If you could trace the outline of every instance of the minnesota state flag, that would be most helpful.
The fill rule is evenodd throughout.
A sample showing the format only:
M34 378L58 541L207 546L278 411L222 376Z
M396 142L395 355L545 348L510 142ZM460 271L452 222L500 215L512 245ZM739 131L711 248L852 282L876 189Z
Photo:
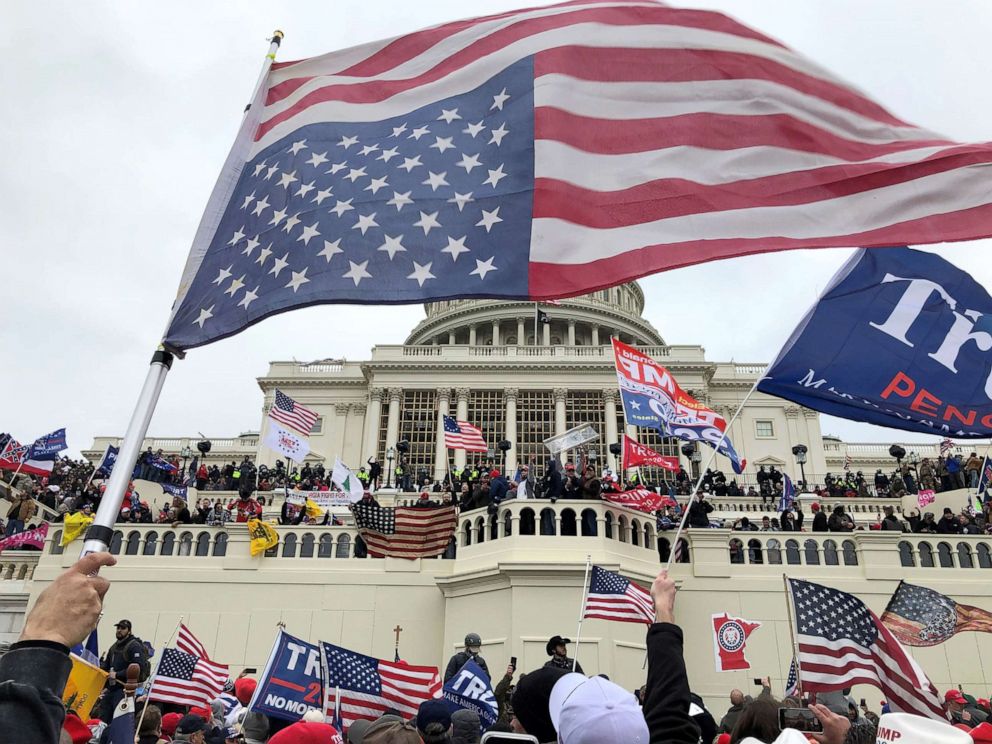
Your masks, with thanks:
M265 551L278 545L279 539L277 533L271 525L258 519L248 519L247 525L250 538L250 553L254 557L264 553Z

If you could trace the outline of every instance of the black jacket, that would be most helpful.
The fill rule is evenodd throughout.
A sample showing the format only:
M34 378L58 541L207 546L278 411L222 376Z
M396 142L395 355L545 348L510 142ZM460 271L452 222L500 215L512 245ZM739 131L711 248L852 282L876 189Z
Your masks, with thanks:
M828 527L827 523L828 521L826 514L821 510L816 513L813 519L812 528L812 532L828 532Z
M655 623L650 626L647 633L648 672L643 711L650 734L650 744L698 744L700 734L699 729L689 715L690 693L683 651L683 636L680 627L667 623Z
M492 678L485 661L481 655L474 656L463 650L453 655L449 661L444 676L444 682L448 681L455 676L464 664L471 659L485 671L486 675Z
M709 519L708 514L713 511L713 506L705 501L701 501L693 500L689 509L688 524L691 527L699 527L704 528L709 527Z
M126 670L131 663L137 663L140 668L139 681L147 680L149 665L147 651L142 641L131 633L123 639L117 640L108 650L101 666L105 671L115 671L118 677L122 678L126 677Z
M0 661L0 730L5 744L34 744L39 741L57 744L65 716L62 695L72 667L67 649L55 643L28 642L13 644Z

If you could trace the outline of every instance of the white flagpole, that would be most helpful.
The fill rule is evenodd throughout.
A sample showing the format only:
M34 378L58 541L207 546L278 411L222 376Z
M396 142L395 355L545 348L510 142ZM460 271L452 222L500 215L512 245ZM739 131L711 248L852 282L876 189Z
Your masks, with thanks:
M571 671L576 672L577 660L581 635L581 629L588 596L589 574L591 570L591 555L587 555L587 560L583 584L583 599L581 603L576 636L574 643L573 667Z
M115 467L108 482L93 522L88 528L81 555L108 550L113 534L113 527L124 499L125 490L130 479L132 467L145 436L167 375L174 359L173 353L160 344L153 355L147 375L118 453L118 458L126 467ZM251 102L257 99L283 37L282 31L276 31L273 36L258 79L253 90ZM247 116L251 104L244 110Z
M151 698L152 691L155 679L161 666L162 656L160 656L155 672L149 677L148 688L146 692L144 705L140 716L135 726L135 730L139 731ZM178 633L184 618L181 614L171 637L162 649L164 656L164 650L170 646Z

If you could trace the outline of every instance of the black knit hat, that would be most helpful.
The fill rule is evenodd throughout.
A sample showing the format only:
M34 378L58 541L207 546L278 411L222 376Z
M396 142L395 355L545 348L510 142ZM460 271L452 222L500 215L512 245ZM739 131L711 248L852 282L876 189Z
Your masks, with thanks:
M550 718L549 705L551 691L558 679L568 673L568 670L554 667L542 667L521 677L512 696L511 703L515 716L528 734L535 736L541 742L557 740L557 733Z

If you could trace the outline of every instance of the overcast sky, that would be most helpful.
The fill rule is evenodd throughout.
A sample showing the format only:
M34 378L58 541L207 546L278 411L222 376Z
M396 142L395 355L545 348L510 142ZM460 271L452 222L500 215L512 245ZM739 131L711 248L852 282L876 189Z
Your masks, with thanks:
M194 231L235 132L274 28L286 31L280 60L303 58L451 20L525 6L524 0L423 0L419 2L377 0L127 3L6 1L0 37L5 62L0 72L2 165L0 169L0 232L5 310L2 317L4 404L0 427L27 441L57 426L67 425L72 452L88 446L95 435L122 435L168 313ZM992 3L981 0L936 3L919 0L684 0L681 5L722 10L781 40L846 78L903 118L964 141L992 140L989 37L992 32ZM401 343L423 311L417 308L322 306L273 317L239 335L194 351L172 368L149 434L229 436L260 426L261 394L255 381L274 359L367 358L372 345ZM670 344L703 344L711 360L768 362L849 250L788 252L708 264L645 278L646 315ZM934 249L990 287L992 282L989 240ZM890 441L925 438L835 419L824 419L823 428L850 441Z

